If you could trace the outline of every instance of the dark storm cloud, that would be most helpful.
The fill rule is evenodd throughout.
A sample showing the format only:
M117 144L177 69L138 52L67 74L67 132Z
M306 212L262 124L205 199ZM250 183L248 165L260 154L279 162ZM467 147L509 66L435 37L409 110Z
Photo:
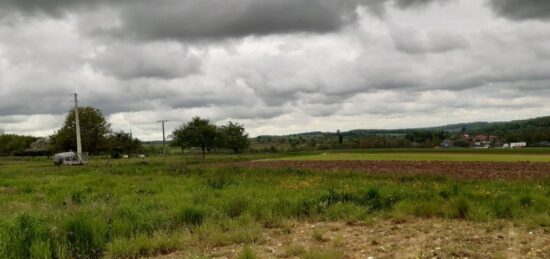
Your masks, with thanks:
M199 58L177 44L163 43L155 43L157 44L137 45L118 45L110 46L96 57L91 60L93 67L98 71L107 75L111 75L123 80L129 80L139 78L148 78L169 79L182 78L190 74L200 71L201 62Z
M171 39L182 40L209 39L283 33L304 32L321 33L335 31L357 19L356 9L360 6L364 6L377 13L383 13L386 5L391 4L401 8L417 7L435 1L431 0L278 0L200 0L92 0L4 0L0 5L0 10L15 10L27 15L43 14L58 17L74 12L91 12L104 6L116 12L120 20L111 22L117 26L100 27L86 30L99 34L104 34L115 37L122 37L147 40L156 40Z
M447 2L452 0L442 0L438 1L432 0L396 0L394 1L397 6L404 9L405 8L417 7L421 6L434 2Z
M514 20L527 20L531 19L546 20L550 20L550 1L546 0L490 0L490 5L496 13L504 17Z

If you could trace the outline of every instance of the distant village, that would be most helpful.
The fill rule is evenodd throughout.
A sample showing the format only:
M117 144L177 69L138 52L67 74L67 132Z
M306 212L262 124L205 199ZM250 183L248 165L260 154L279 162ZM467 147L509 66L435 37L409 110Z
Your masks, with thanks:
M473 136L467 133L462 133L458 138L456 137L453 139L449 138L443 141L440 145L441 148L465 147L485 149L492 148L522 148L527 147L527 142L523 141L517 142L505 142L497 136L489 135L477 135Z

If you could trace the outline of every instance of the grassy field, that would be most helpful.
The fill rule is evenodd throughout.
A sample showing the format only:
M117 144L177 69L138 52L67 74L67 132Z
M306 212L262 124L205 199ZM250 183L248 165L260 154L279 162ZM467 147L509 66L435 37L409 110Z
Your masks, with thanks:
M499 181L460 181L439 177L377 177L348 172L320 172L291 169L270 169L216 168L209 165L218 162L266 159L270 155L223 156L211 155L206 161L194 156L121 160L113 161L95 160L82 167L55 167L45 159L0 160L0 258L129 258L165 254L177 251L185 251L185 256L211 256L212 248L238 245L246 246L239 255L243 258L254 258L255 251L246 247L266 242L262 233L275 229L283 235L290 235L301 222L341 222L366 224L378 218L401 222L410 218L470 221L481 223L500 221L512 222L530 229L550 229L550 184L549 180ZM287 253L303 258L341 258L343 254L335 250L319 251L306 247L297 252L293 245L284 243ZM313 239L323 240L323 233L313 232ZM404 153L405 157L435 154L412 154ZM379 153L380 158L388 157L389 153ZM370 154L353 154L365 157ZM455 154L461 157L468 154Z
M326 153L310 155L301 155L277 158L272 160L292 160L296 161L300 160L309 161L324 161L357 160L384 161L468 161L501 162L517 162L521 161L538 162L550 162L550 154L534 154L512 153L464 153L442 152L433 153L423 152L361 152L356 152L354 153Z

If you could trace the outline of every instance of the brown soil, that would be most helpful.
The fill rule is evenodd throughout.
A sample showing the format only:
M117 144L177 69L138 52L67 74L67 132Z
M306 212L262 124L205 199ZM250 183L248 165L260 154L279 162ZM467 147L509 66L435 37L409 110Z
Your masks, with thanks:
M420 175L427 176L445 176L460 179L486 179L491 180L496 179L511 180L534 179L550 178L550 163L528 162L459 162L437 161L327 161L254 161L252 162L245 162L225 164L222 166L233 166L251 168L286 169L286 168L299 169L308 169L324 171L356 171L371 175L414 176Z
M314 252L318 253L316 258L322 255L329 256L324 258L369 258L550 258L550 234L542 229L530 230L515 226L508 222L480 223L463 221L436 219L408 219L403 222L387 220L380 220L374 221L369 224L321 223L297 222L283 228L269 229L264 229L261 242L250 247L259 258L302 258ZM241 243L232 246L209 248L203 248L201 252L192 253L212 258L237 258L244 247ZM193 257L183 251L158 257L164 259Z

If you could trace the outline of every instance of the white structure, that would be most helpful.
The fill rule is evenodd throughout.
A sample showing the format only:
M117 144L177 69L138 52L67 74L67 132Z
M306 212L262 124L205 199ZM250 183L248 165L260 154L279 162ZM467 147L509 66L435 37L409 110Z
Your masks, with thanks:
M510 145L507 143L506 143L501 147L504 148L510 148Z
M514 143L510 143L510 148L522 148L527 146L527 143L525 142L516 142Z
M82 154L81 135L79 121L78 101L77 97L77 93L75 93L74 96L75 108L74 106L75 119L76 133L77 149L77 153L76 153L78 158L81 162L83 161Z
M72 152L67 152L63 153L59 153L54 155L53 160L54 164L59 166L64 165L83 165L84 163L77 155L76 153Z

